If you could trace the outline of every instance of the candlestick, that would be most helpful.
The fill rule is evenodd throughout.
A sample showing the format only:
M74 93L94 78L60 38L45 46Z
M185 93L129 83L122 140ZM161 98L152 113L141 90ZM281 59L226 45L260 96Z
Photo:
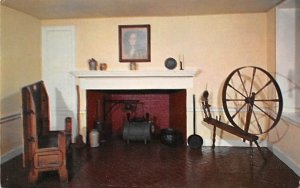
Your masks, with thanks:
M183 68L184 56L185 55L179 55L180 66L180 70L185 70Z

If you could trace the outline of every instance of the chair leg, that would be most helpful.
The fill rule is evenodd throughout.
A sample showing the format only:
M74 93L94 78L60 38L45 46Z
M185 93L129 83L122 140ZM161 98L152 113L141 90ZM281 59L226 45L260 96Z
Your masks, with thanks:
M34 169L30 169L28 177L28 180L30 184L35 184L37 182L38 178L38 170L37 170L33 168Z
M58 173L59 171L60 181L63 182L68 182L68 175L67 171L66 166L63 166L59 168Z

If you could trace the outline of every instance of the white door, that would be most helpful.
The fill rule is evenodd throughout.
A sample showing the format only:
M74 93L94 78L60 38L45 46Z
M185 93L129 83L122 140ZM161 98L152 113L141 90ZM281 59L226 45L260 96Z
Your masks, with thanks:
M42 59L43 63L42 70L42 77L45 83L49 97L50 103L50 129L55 130L64 130L64 125L65 117L71 117L72 119L73 125L72 129L74 134L77 129L76 108L76 93L75 80L71 73L75 68L75 30L74 26L48 26L42 28Z

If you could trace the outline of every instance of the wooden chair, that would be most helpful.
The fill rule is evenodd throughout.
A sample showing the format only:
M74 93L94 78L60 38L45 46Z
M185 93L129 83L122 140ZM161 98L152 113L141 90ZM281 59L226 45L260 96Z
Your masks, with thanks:
M49 112L49 102L47 92L45 87L43 81L39 81L39 82L26 86L22 88L22 98L23 120L24 142L23 164L28 170L28 179L29 183L36 183L40 172L57 170L58 171L61 182L68 182L68 174L66 166L66 158L67 148L71 141L71 129L72 125L71 118L67 117L65 121L65 126L66 130L62 131L50 131Z

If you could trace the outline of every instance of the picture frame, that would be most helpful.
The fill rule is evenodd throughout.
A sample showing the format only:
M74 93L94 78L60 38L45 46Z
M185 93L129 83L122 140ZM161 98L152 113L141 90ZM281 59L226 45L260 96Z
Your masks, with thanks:
M119 25L119 61L122 62L150 62L151 60L151 55L150 34L150 25Z

